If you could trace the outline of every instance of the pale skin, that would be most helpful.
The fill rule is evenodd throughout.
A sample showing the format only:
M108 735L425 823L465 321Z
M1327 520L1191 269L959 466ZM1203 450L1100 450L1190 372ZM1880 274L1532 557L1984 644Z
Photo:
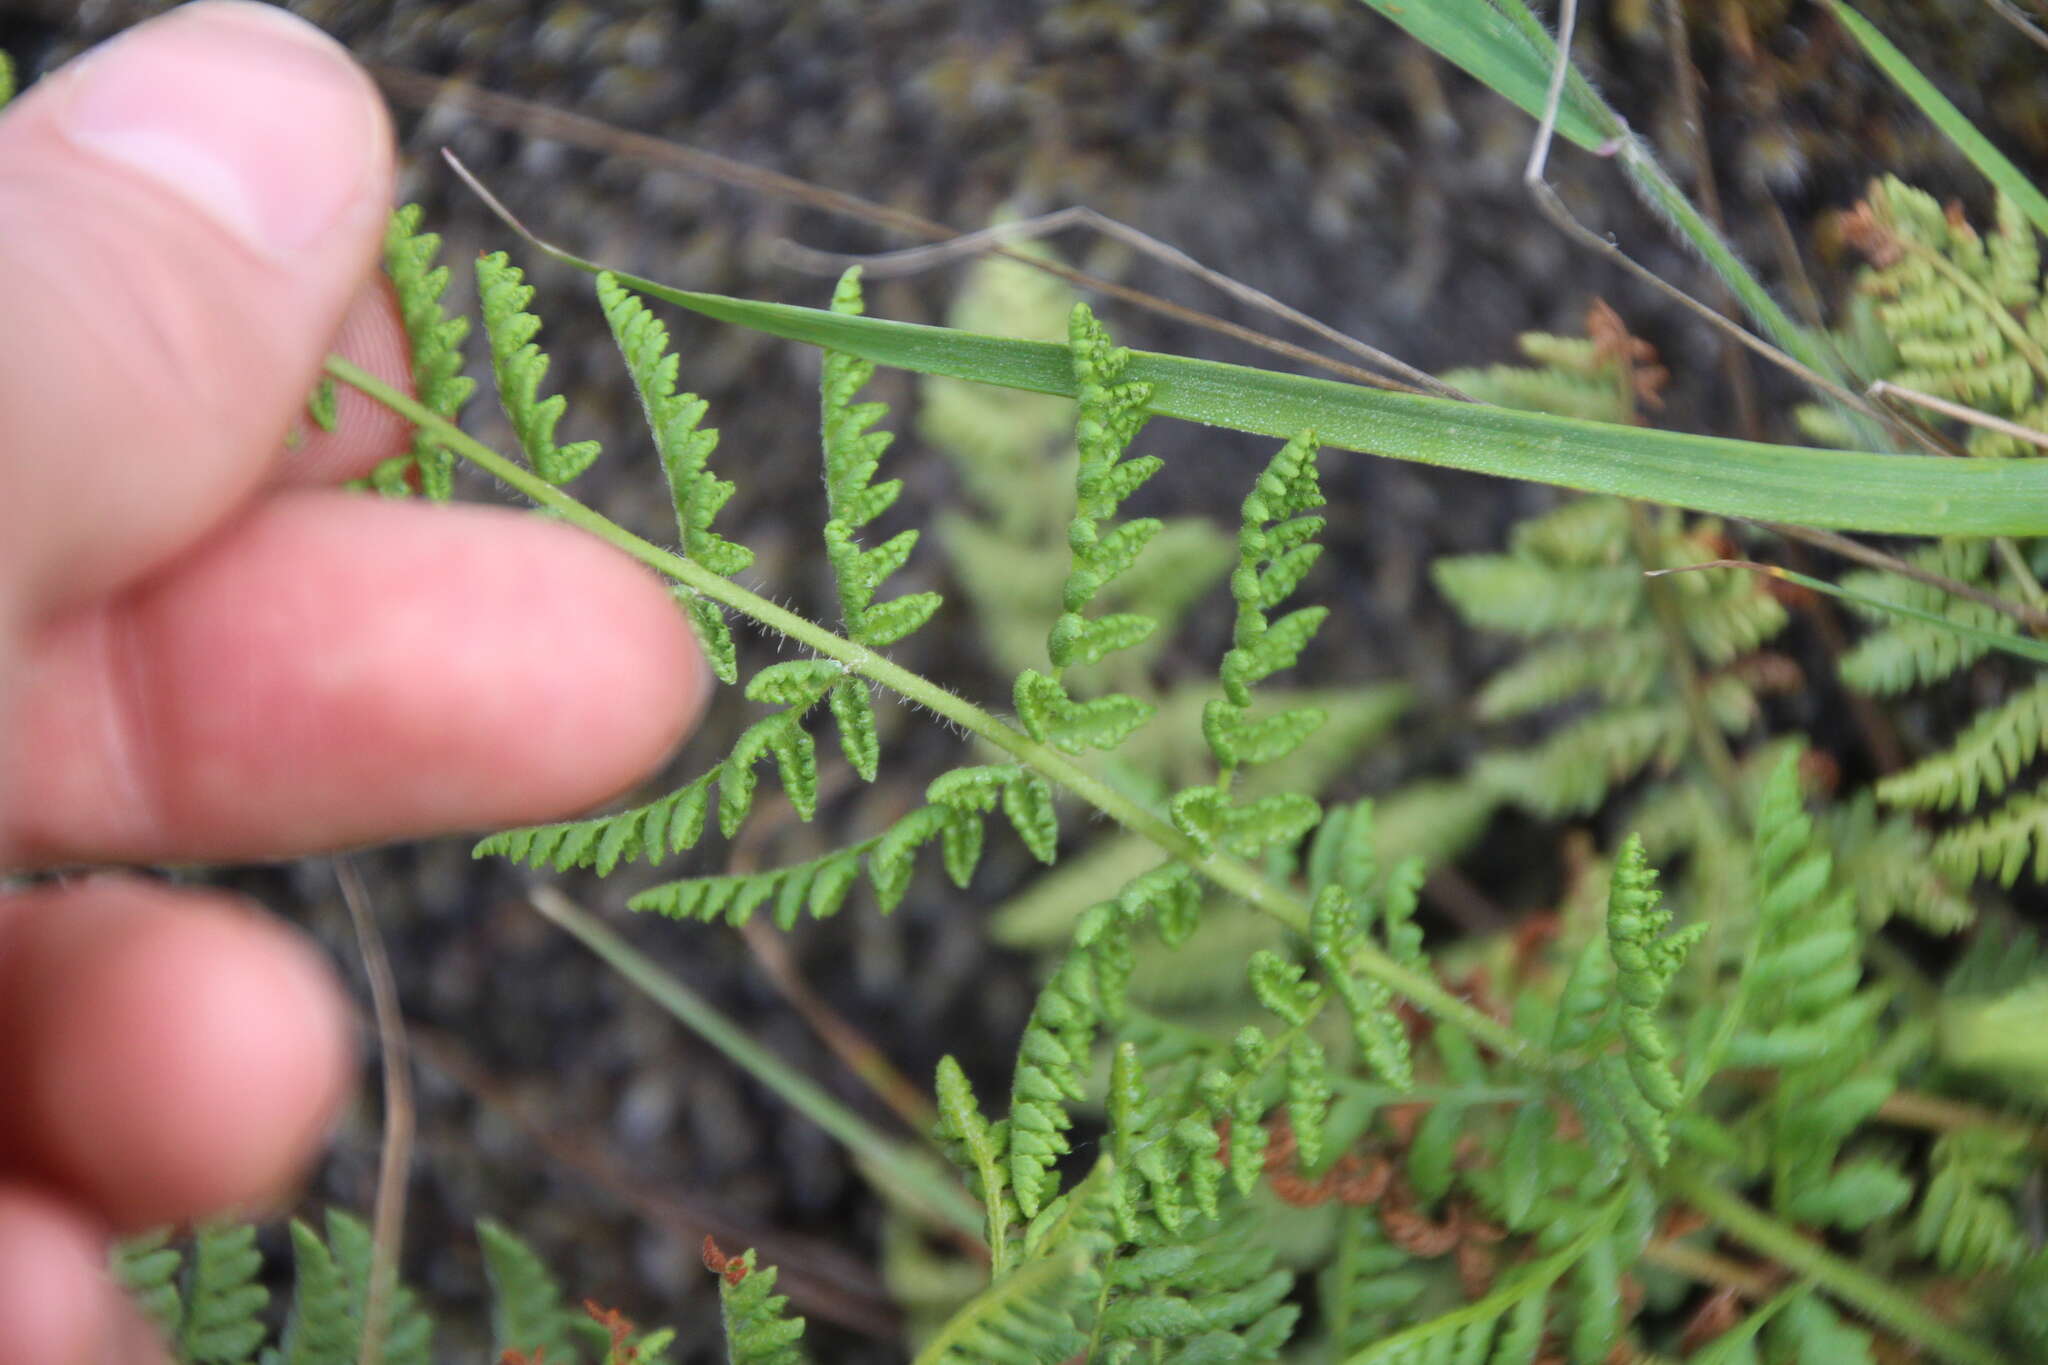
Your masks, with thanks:
M696 720L707 676L666 591L632 563L574 531L512 510L390 504L335 488L404 446L399 424L366 400L344 393L340 428L289 450L285 438L330 348L402 385L403 336L373 266L393 189L391 131L377 92L340 49L297 21L255 4L206 0L148 24L34 87L0 119L0 870L283 857L397 837L548 819L601 801L646 773ZM0 899L0 1365L155 1359L161 1356L101 1272L110 1233L274 1202L293 1187L353 1080L354 1028L330 967L294 932L227 896L99 875Z

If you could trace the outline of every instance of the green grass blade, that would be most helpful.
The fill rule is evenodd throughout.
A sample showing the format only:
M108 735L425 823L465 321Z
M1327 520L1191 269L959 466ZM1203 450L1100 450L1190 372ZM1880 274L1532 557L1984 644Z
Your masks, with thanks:
M541 914L571 934L658 1005L835 1138L866 1165L870 1178L941 1224L978 1239L985 1229L982 1209L941 1164L907 1144L888 1137L756 1041L696 993L568 899L541 887L529 900Z
M1876 64L1995 187L2012 199L2037 230L2048 234L2048 198L1959 111L1880 31L1843 0L1827 0L1830 9Z
M1556 46L1547 40L1539 47L1489 0L1362 0L1369 7L1533 117L1542 117ZM1567 82L1557 121L1557 133L1586 150L1597 151L1622 130L1619 120L1580 79Z
M1852 383L1839 358L1813 334L1794 323L1720 232L1666 173L1647 146L1573 67L1562 93L1557 132L1585 149L1612 155L1637 192L1700 256L1770 339L1814 372L1846 387ZM1555 41L1522 0L1362 0L1367 5L1531 115L1540 119L1557 50Z
M2048 461L1968 461L1938 457L1827 451L1584 421L1410 395L1205 360L1137 351L1127 377L1153 385L1153 413L1278 438L1312 429L1326 446L1674 505L1716 514L1873 533L1988 536L2048 534ZM712 318L912 371L1070 397L1073 385L1065 346L675 289L650 280L619 275L630 287ZM561 259L592 271L600 267L557 250Z

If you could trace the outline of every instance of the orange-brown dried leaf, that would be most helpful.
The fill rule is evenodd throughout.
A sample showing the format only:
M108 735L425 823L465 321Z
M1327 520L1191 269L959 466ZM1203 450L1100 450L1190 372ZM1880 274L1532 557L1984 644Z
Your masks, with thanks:
M1562 919L1555 911L1528 915L1517 924L1511 941L1510 976L1518 984L1526 982L1534 973L1546 948L1557 939L1562 930Z
M1670 371L1658 362L1658 352L1652 343L1631 333L1619 313L1597 296L1588 306L1585 328L1587 335L1595 344L1596 352L1621 369L1636 400L1652 410L1663 407L1662 391L1670 379Z
M1343 1168L1346 1162L1352 1163L1346 1170L1332 1172L1336 1178L1333 1193L1339 1201L1350 1207L1360 1207L1377 1203L1384 1195L1390 1186L1394 1173L1393 1165L1384 1156L1375 1156L1367 1160L1349 1153L1338 1165Z
M620 1310L605 1307L588 1298L581 1305L587 1315L606 1330L610 1339L606 1365L635 1365L638 1352L627 1344L634 1331L634 1325Z
M1682 1350L1689 1356L1736 1326L1743 1319L1744 1313L1740 1292L1732 1287L1722 1287L1710 1293L1688 1319L1681 1340Z
M1802 790L1819 795L1830 795L1839 788L1841 780L1841 766L1832 755L1817 749L1809 749L1798 759L1798 769Z
M1389 1204L1382 1207L1379 1216L1383 1230L1394 1245L1411 1255L1420 1258L1432 1258L1445 1255L1460 1242L1460 1228L1455 1212L1443 1223L1435 1223L1411 1207Z
M1455 1250L1455 1264L1461 1287L1468 1300L1476 1300L1483 1297L1491 1290L1496 1269L1496 1255L1490 1246L1468 1239L1459 1242Z
M1904 247L1897 235L1878 215L1871 200L1866 197L1852 208L1837 215L1834 225L1842 240L1881 270L1895 264L1904 256Z

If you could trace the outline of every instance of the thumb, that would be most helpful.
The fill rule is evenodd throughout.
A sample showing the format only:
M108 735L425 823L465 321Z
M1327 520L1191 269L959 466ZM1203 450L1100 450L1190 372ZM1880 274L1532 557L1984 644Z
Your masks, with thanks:
M0 283L9 315L0 332L0 503L10 524L0 538L0 617L42 612L116 587L194 542L262 482L316 377L320 360L370 269L388 209L393 164L388 119L373 86L336 43L282 10L244 0L203 0L141 25L33 87L0 121Z

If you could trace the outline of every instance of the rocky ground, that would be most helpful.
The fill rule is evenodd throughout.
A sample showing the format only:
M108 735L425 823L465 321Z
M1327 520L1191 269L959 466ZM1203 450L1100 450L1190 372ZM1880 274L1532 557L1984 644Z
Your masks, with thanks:
M1086 202L1428 370L1508 359L1521 329L1576 330L1590 296L1606 296L1674 370L1667 423L1738 435L1745 426L1708 331L1570 247L1532 211L1517 182L1532 124L1350 0L1236 0L1216 4L901 0L764 5L576 0L294 0L292 6L389 70L407 161L401 193L423 202L454 263L509 239L432 155L452 146L545 235L613 264L692 287L818 304L830 283L778 265L778 240L856 251L907 245L901 235L603 148L524 131L402 75L445 76L738 159L962 227ZM422 1057L408 1272L445 1315L444 1355L474 1359L481 1280L467 1225L488 1214L527 1236L574 1290L681 1329L685 1361L718 1359L712 1282L696 1266L701 1237L759 1245L813 1320L821 1360L895 1361L897 1317L877 1270L880 1210L839 1149L525 908L521 875L453 840L361 853ZM1884 168L1983 208L1981 188L1888 93L1815 6L1696 0L1685 24L1705 81L1706 144L1736 237L1790 300L1838 294L1845 267L1824 220ZM1432 556L1495 546L1509 523L1553 496L1530 487L1349 456L1329 462L1334 551L1318 579L1338 610L1316 668L1323 680L1409 680L1423 709L1345 794L1456 766L1469 741L1457 705L1498 650L1455 629L1427 584ZM928 875L891 919L865 905L789 936L795 972L912 1078L925 1079L943 1049L993 1081L1009 1056L1032 991L1027 963L986 946L974 906ZM725 472L741 484L726 520L760 555L756 578L798 605L825 601L809 538L819 514L811 352L687 319L675 323L687 384L710 400ZM628 388L580 276L534 267L570 435L607 441L586 495L614 516L661 537L665 512ZM728 930L629 919L616 912L646 869L604 885L574 876L560 883L806 1072L886 1126L892 1120L808 1029L750 943ZM2007 148L2039 165L2048 155L2039 53L1978 3L1865 5ZM1616 0L1584 37L1590 70L1679 167L1692 165L1659 3ZM751 856L784 856L886 821L955 750L944 732L903 723L892 772L874 792L830 801L817 836L772 823ZM126 0L0 0L0 41L35 73L164 5ZM1583 216L1666 276L1699 288L1699 273L1597 158L1561 152L1556 179ZM1227 513L1263 447L1207 431L1160 426L1144 442L1171 462L1159 505ZM216 874L308 926L361 978L327 861ZM370 1081L304 1204L369 1206L380 1122ZM1119 248L1073 236L1059 246L1083 266L1193 305L1219 305L1201 286ZM1265 364L1246 348L1116 306L1104 317L1131 344ZM870 310L916 321L940 317L958 277L945 271L874 289ZM957 496L946 467L906 437L896 456L918 510ZM905 650L974 696L1007 692L951 630L947 660ZM719 716L668 774L691 774L717 757L731 720ZM1474 867L1480 889L1514 910L1542 889ZM1018 867L993 858L982 877L991 898ZM471 426L488 440L504 429L479 403ZM907 403L911 384L885 375L881 395ZM1787 388L1760 375L1765 413ZM1223 617L1196 628L1213 645Z

